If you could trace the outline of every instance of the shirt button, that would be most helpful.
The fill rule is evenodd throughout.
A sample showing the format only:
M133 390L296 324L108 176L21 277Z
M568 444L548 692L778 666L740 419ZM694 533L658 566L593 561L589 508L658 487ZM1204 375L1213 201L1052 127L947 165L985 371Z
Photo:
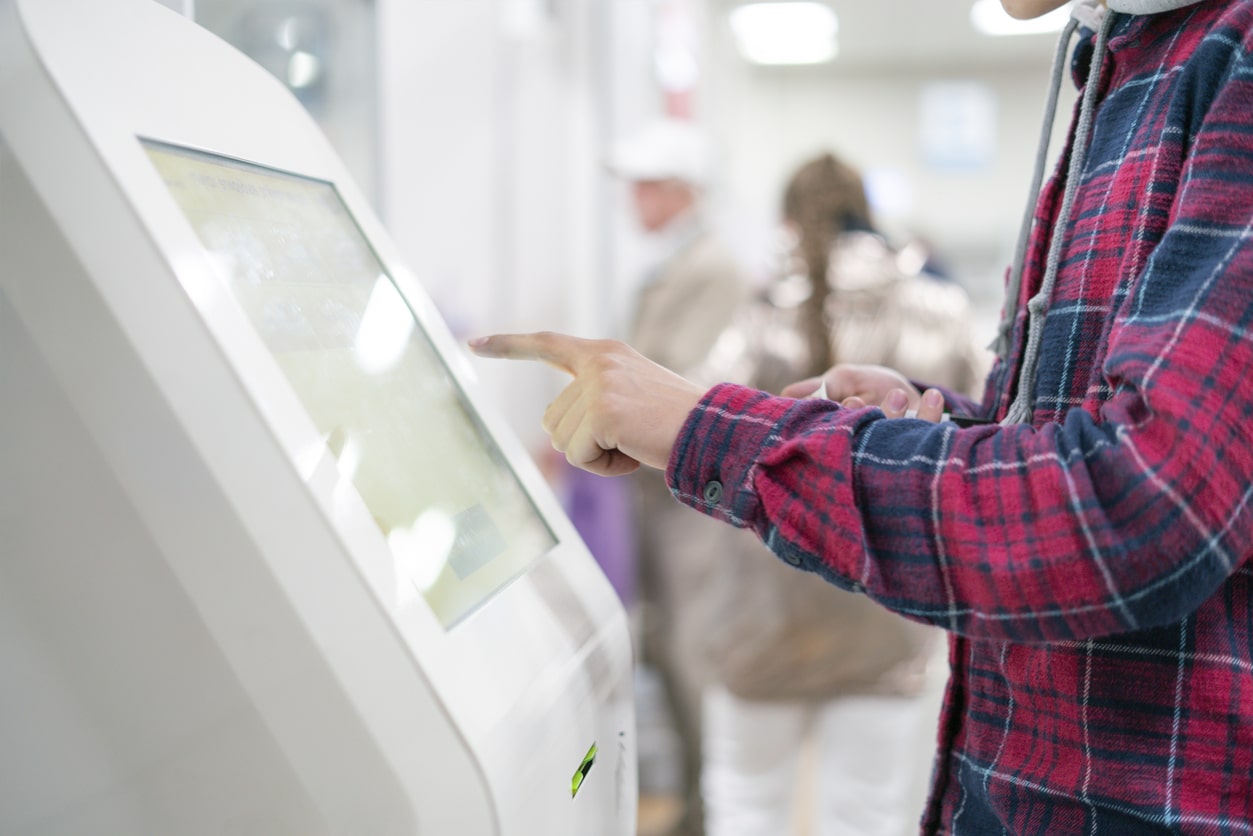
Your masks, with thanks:
M706 484L703 491L703 495L706 502L711 504L715 504L721 499L723 492L723 486L719 481L713 480Z
M800 567L802 562L800 557L792 554L787 554L783 556L784 561L796 567Z

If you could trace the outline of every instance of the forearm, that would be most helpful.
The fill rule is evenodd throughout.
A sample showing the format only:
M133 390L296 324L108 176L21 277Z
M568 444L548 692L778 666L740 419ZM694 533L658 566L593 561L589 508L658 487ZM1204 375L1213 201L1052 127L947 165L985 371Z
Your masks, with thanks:
M876 410L845 411L832 404L768 398L737 387L716 387L689 418L670 462L669 478L677 497L694 507L754 531L782 558L854 591L861 591L901 614L973 636L1021 641L1055 641L1122 632L1180 619L1203 601L1247 551L1246 536L1220 532L1222 510L1202 520L1192 507L1227 508L1249 527L1243 508L1224 479L1210 489L1183 472L1168 478L1194 492L1185 506L1159 484L1158 452L1167 428L1098 426L1087 413L1075 413L1064 426L965 429L916 421L885 421ZM711 502L704 486L718 480L723 495Z

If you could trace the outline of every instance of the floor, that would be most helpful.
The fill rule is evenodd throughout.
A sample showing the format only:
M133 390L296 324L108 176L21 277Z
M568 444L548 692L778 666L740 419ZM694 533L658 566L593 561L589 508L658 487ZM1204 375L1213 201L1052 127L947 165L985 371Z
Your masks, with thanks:
M637 836L666 836L677 821L682 811L681 800L677 797L662 795L641 796L638 809L637 828Z

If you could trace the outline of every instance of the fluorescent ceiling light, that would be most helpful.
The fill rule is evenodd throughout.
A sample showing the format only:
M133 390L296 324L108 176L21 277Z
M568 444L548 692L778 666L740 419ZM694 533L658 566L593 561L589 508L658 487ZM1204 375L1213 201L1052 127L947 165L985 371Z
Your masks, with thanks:
M748 61L759 64L782 65L815 64L832 61L837 55L838 20L834 11L824 3L809 1L803 2L760 2L741 5L730 13L730 22L740 52Z
M975 29L984 35L997 36L1043 34L1055 33L1063 29L1070 16L1070 5L1066 5L1037 18L1029 20L1020 20L1013 18L1005 12L999 0L976 0L971 8L970 15L971 22Z

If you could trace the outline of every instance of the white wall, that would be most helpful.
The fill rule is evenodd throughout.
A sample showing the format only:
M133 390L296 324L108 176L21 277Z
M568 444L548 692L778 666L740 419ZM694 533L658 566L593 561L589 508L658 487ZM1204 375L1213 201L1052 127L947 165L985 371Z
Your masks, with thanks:
M562 330L591 337L611 334L619 318L614 229L620 224L619 195L600 165L604 150L619 121L642 93L638 65L647 66L647 3L632 0L377 0L382 215L394 238L456 332L466 336L497 331ZM564 384L564 376L538 365L473 361L523 440L534 449L548 444L539 426L543 409Z
M763 246L763 231L777 219L782 186L798 164L827 149L863 170L891 170L903 176L911 188L913 205L904 213L877 218L890 235L920 234L931 240L982 309L981 328L989 334L1000 303L1004 270L1010 260L1030 179L1048 81L1047 59L1011 65L916 67L844 70L839 63L819 68L750 66L736 55L722 20L712 21L715 65L709 87L709 120L715 136L722 138L723 173L721 199L725 222L737 230L736 239L746 248ZM988 166L971 170L942 170L926 164L920 140L920 97L925 84L941 81L980 82L993 92L996 104L996 151ZM1055 155L1076 96L1067 76L1053 142Z
M466 336L507 329L570 328L576 320L594 316L574 275L590 271L596 216L588 207L589 179L571 177L572 171L591 167L588 146L596 125L586 81L585 21L574 13L558 18L544 5L480 0L378 0L382 215L408 261L457 334ZM475 362L511 418L525 416L528 422L514 421L530 445L538 444L539 418L555 387L551 374L538 366Z

